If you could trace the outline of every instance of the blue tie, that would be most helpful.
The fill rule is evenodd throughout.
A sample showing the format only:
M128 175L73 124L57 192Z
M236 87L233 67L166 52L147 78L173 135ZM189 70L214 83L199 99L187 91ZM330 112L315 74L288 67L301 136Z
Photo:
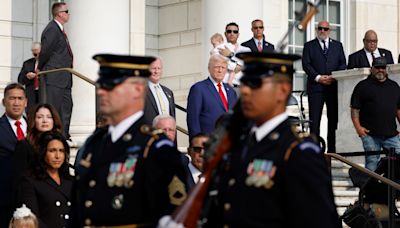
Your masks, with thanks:
M327 55L328 49L326 45L325 40L322 40L323 46L323 54L326 55Z

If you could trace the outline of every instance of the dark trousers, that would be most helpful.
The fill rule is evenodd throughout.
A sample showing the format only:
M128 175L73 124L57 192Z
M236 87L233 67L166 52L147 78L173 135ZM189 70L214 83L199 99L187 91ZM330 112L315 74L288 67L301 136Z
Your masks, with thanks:
M337 84L329 86L325 87L323 92L316 92L308 94L309 109L310 121L311 119L310 128L310 132L320 137L320 124L324 102L326 104L327 108L328 127L327 136L327 151L333 153L337 151L335 146L336 140L335 132L337 128L338 116L338 103L337 88Z
M59 88L52 85L47 85L46 88L46 92L47 102L55 107L59 114L62 122L63 124L65 137L68 139L70 137L69 130L72 111L73 104L71 92L71 88Z

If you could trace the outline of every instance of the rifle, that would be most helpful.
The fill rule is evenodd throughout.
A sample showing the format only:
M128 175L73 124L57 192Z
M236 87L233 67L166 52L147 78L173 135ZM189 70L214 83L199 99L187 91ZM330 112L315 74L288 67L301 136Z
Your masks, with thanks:
M214 130L212 137L210 137L210 143L205 152L205 169L202 176L197 184L193 187L184 203L175 211L172 217L175 222L183 224L187 228L194 228L200 226L198 224L201 211L211 183L215 173L223 157L232 147L235 142L238 142L242 132L248 125L248 121L244 116L241 109L240 100L238 100L234 108L233 113L228 119L222 120L222 124ZM319 4L319 0L318 0L313 4L309 2L305 4L301 13L297 14L296 20L303 16L303 18L300 23L292 23L287 32L278 46L281 53L287 44L286 39L289 33L294 27L295 24L297 25L297 28L304 31L308 23L317 12L317 7ZM309 9L307 13L307 4Z
M177 209L172 216L175 222L183 224L187 228L193 228L198 226L198 222L209 187L218 166L223 157L231 148L234 142L237 142L241 134L248 123L243 114L241 108L240 101L239 99L234 107L234 114L229 114L221 119L220 123L210 137L205 149L205 165L203 174L199 181L190 192L185 202L179 207Z

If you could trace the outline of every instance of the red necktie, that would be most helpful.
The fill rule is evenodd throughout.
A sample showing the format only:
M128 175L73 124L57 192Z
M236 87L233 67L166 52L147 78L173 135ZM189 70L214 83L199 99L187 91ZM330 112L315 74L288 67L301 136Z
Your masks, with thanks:
M34 89L37 90L39 89L39 85L38 70L38 64L36 60L35 67L35 72L34 85Z
M218 91L221 99L226 110L227 112L228 110L228 103L226 98L223 92L221 87L221 83L220 82L216 85L218 86Z
M71 47L68 39L67 35L63 29L63 32L65 39L66 40L69 53L72 58L72 63L73 61L73 55Z
M25 138L24 134L20 125L21 125L21 122L17 120L15 123L15 124L17 128L17 137L18 141L23 140Z
M260 41L258 41L258 46L257 47L259 52L262 52L262 45Z

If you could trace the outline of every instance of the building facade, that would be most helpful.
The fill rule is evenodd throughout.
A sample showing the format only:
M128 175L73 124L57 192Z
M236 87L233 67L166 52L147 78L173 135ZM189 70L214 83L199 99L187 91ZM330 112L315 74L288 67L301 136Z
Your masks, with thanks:
M162 82L174 91L177 103L185 108L188 91L192 84L207 77L207 63L211 46L209 39L211 35L217 32L223 34L225 25L230 22L237 22L240 27L239 43L251 38L251 21L257 18L264 20L266 40L276 45L287 31L290 24L296 21L295 11L299 11L304 5L305 0L228 0L118 0L114 1L104 0L65 0L69 5L70 21L65 26L74 54L74 69L96 81L98 65L91 57L98 53L111 53L160 56L164 63L164 77ZM378 33L378 46L391 50L397 62L400 26L399 19L400 2L395 0L321 0L319 12L311 21L305 32L294 30L289 34L288 45L284 51L301 54L304 42L315 38L315 24L322 20L329 20L333 28L331 35L342 42L345 49L346 57L351 53L362 48L363 44L362 39L366 30L373 29ZM0 98L6 84L17 79L23 61L31 57L30 46L33 41L40 41L41 32L51 19L51 5L56 0L0 0ZM74 77L73 95L74 105L72 117L71 130L74 139L81 142L93 131L95 123L95 91L94 86ZM301 90L305 88L305 78L300 61L296 64L295 84L294 89ZM186 114L177 110L178 124L186 129ZM187 145L187 138L181 136L178 140L182 146ZM0 111L5 110L1 106Z

